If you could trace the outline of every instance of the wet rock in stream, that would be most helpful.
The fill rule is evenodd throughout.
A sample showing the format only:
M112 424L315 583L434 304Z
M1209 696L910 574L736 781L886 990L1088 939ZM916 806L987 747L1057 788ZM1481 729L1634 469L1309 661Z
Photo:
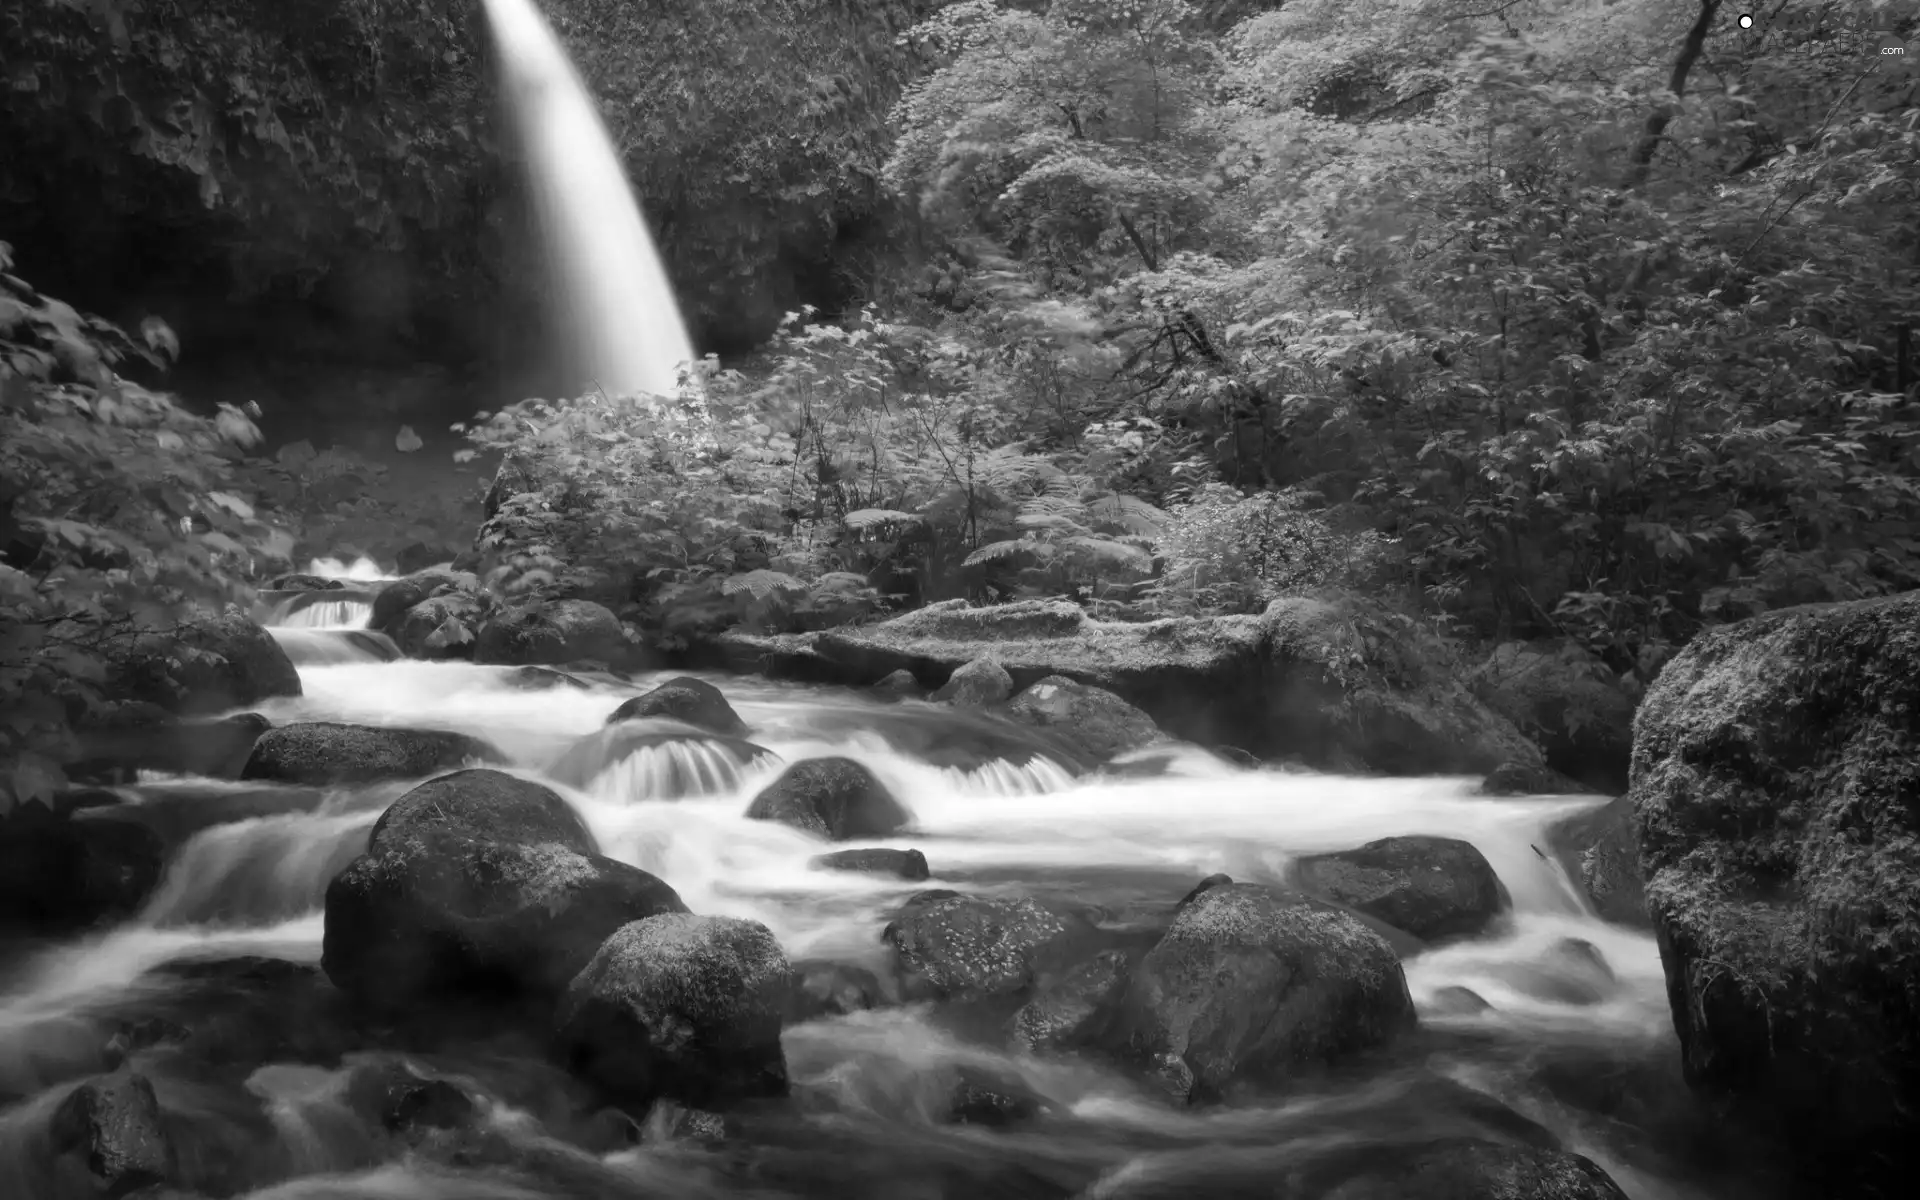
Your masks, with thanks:
M123 1073L76 1086L53 1115L50 1131L55 1152L77 1156L100 1191L108 1196L121 1197L168 1179L174 1167L174 1151L166 1132L152 1083L141 1074Z
M1300 889L1355 909L1427 942L1479 933L1509 905L1496 873L1478 849L1464 840L1437 837L1411 836L1379 839L1353 850L1302 857L1296 867Z
M1392 946L1353 917L1313 905L1305 897L1247 884L1223 884L1206 890L1183 907L1163 938L1134 969L1117 1025L1118 1050L1151 1065L1180 1100L1217 1098L1232 1085L1278 1081L1307 1066L1330 1062L1387 1042L1417 1023L1405 978Z
M745 814L749 819L777 821L834 840L888 837L909 825L912 815L864 765L849 758L825 757L797 761L755 796Z
M760 923L730 918L674 913L632 922L612 933L567 989L557 1015L556 1046L569 1067L619 1101L644 1104L665 1096L707 1109L747 1098L785 1095L788 1080L779 1037L790 994L791 967L776 938Z
M259 737L241 774L243 779L316 786L423 777L475 763L504 763L499 751L477 737L454 732L326 722L303 722L276 727Z
M882 938L894 948L911 993L951 999L973 999L1016 996L1033 986L1044 971L1065 966L1077 941L1083 941L1089 931L1084 921L1059 915L1028 898L970 896L936 890L912 897L883 931Z
M379 1007L401 1006L427 996L476 993L515 996L557 996L599 950L602 939L627 923L662 913L684 913L687 908L669 885L636 867L601 856L578 817L548 788L496 772L476 769L432 780L395 802L374 826L366 852L330 883L326 891L322 965L342 990Z
M872 874L889 875L908 881L923 881L930 877L929 865L923 853L916 849L867 848L838 851L811 859L811 865L820 869Z
M133 914L144 903L162 876L166 844L149 826L116 806L58 812L30 803L0 817L0 922L42 932L65 932Z
M692 677L683 676L671 679L640 695L624 701L607 719L608 724L626 720L653 717L670 718L704 731L728 737L745 736L747 728L719 688L708 682Z
M563 599L496 611L487 618L477 631L473 655L475 662L514 665L556 665L588 660L611 663L624 659L630 647L620 621L610 610L594 602L576 599Z

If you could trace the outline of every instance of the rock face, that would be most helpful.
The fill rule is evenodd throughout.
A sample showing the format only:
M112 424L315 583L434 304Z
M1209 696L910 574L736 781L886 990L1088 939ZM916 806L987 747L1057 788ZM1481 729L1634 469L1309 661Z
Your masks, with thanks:
M1412 836L1376 840L1354 850L1302 858L1297 865L1300 888L1357 910L1428 942L1480 933L1508 904L1499 880L1484 856L1468 842L1447 838Z
M1608 921L1641 927L1649 926L1645 888L1630 800L1622 796L1600 807L1558 823L1548 831L1547 841L1571 878L1578 881L1599 916Z
M1117 1027L1124 1053L1150 1063L1177 1099L1196 1101L1219 1097L1232 1085L1273 1082L1298 1070L1379 1045L1416 1024L1413 1006L1398 959L1388 943L1347 914L1324 910L1297 896L1243 883L1212 886L1186 903L1163 938L1134 969Z
M231 611L220 617L195 620L181 625L172 637L152 636L142 638L114 662L110 671L109 691L129 699L151 703L178 714L190 716L208 715L282 696L302 695L298 673L290 658L264 628L246 616Z
M78 1155L101 1190L111 1196L125 1196L144 1187L164 1182L172 1172L174 1153L163 1126L160 1109L151 1082L139 1074L122 1074L77 1086L60 1105L52 1118L51 1135L55 1151Z
M741 1098L782 1095L786 1090L786 1071L779 1036L790 987L790 964L771 932L757 922L680 913L632 922L612 934L568 988L558 1014L560 1046L572 1068L618 1099L642 1104L666 1096L699 1107L718 1107Z
M503 763L504 757L487 743L467 735L449 732L323 722L289 724L269 730L257 740L240 778L306 785L322 785L423 777L476 762Z
M411 608L437 596L458 594L477 598L483 594L477 577L469 573L446 570L427 570L387 583L374 597L367 627L398 639L397 631L400 618Z
M426 599L403 611L385 626L396 645L407 657L429 660L467 659L473 656L476 631L482 624L491 610L491 602L484 596L464 592L451 591Z
M1007 700L1014 691L1013 679L998 662L989 657L982 657L964 664L953 672L945 684L935 691L931 697L933 701L953 704L960 707L987 708Z
M1033 601L970 609L963 601L943 602L878 624L827 631L807 642L759 652L760 665L817 677L828 663L843 683L872 683L899 669L935 678L984 656L995 659L1022 688L1054 675L1111 691L1178 736L1202 743L1230 742L1272 758L1297 752L1313 766L1353 762L1395 773L1488 772L1508 761L1537 766L1543 761L1538 749L1464 687L1437 639L1359 597L1339 603L1302 599L1277 600L1264 615L1169 619L1143 623L1097 622L1070 601Z
M337 987L374 1006L397 1007L440 995L556 997L596 953L604 937L631 921L686 909L670 886L644 871L598 855L589 832L559 796L544 787L491 770L469 770L432 780L397 800L374 826L367 848L327 888L322 965Z
M1642 703L1636 722L1630 801L1686 1076L1797 1153L1831 1195L1904 1195L1920 1162L1911 1118L1920 1103L1920 889L1920 591L1887 599L1785 610L1701 634L1666 666Z
M718 687L699 679L684 676L672 679L641 695L625 701L608 718L609 724L622 720L651 717L668 717L709 732L731 737L744 736L748 729Z
M612 662L624 656L628 644L619 620L610 610L591 601L567 599L496 612L479 630L473 655L477 662L513 665L549 665L586 660Z
M850 759L831 757L796 761L755 797L745 815L751 819L778 821L833 840L886 837L905 828L911 820L911 815L865 766Z
M1016 1040L1031 1051L1061 1051L1098 1044L1107 1033L1125 995L1129 977L1127 957L1122 951L1107 950L1080 964L1042 990L1015 1014L1012 1024Z
M1164 739L1165 735L1151 717L1111 692L1058 675L1045 677L1022 690L1007 704L1005 715L1019 723L1047 730L1069 741L1096 760L1103 761Z
M1063 955L1078 930L1064 918L1027 898L994 898L933 891L912 899L883 931L883 939L893 947L913 990L944 998L978 998L1015 995L1030 988L1045 969Z

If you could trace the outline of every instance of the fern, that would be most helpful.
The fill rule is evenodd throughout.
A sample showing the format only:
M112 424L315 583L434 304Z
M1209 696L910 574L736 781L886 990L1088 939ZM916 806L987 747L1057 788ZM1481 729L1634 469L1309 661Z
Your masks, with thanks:
M745 594L757 601L765 601L778 595L804 595L810 590L805 582L787 573L763 568L728 577L721 583L722 595L731 596Z

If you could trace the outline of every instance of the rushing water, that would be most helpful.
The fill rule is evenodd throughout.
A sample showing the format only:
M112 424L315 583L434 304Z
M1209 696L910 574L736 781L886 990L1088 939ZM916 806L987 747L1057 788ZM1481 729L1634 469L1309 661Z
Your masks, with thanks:
M612 394L644 392L673 396L680 366L695 358L671 286L599 112L558 40L532 0L484 0L497 44L504 95L513 115L534 194L548 263L552 264L564 310L561 317L577 344L577 364L591 382Z
M1457 778L1366 779L1234 766L1194 747L1160 755L1159 772L1075 774L989 722L920 703L882 704L850 691L716 677L751 730L751 743L674 741L670 724L603 726L608 714L647 680L531 690L509 668L386 660L360 631L282 628L275 633L299 652L305 695L264 705L273 721L321 719L459 730L480 736L570 799L608 853L669 880L694 911L758 919L778 935L791 957L879 964L881 928L902 899L927 886L1025 894L1090 910L1111 927L1150 929L1200 877L1219 871L1250 882L1282 882L1292 857L1401 833L1465 837L1486 854L1512 898L1513 916L1484 937L1412 955L1405 968L1424 1030L1367 1071L1265 1103L1174 1112L1133 1080L1092 1062L1032 1059L956 1033L922 1007L898 1008L794 1026L784 1037L796 1096L721 1153L671 1143L583 1150L547 1101L560 1087L538 1055L454 1054L430 1065L480 1099L492 1152L464 1167L408 1153L352 1114L353 1067L268 1062L235 1089L215 1090L191 1064L147 1050L136 1058L171 1115L199 1138L272 1148L260 1197L649 1197L653 1196L1102 1197L1193 1165L1249 1160L1280 1168L1294 1151L1464 1129L1459 1095L1491 1095L1603 1164L1636 1200L1744 1200L1756 1192L1716 1180L1688 1158L1688 1116L1655 947L1646 935L1597 921L1542 846L1544 827L1594 798L1488 799ZM16 958L0 978L0 1106L0 1190L25 1200L69 1195L36 1171L53 1107L74 1081L107 1068L100 1047L117 1016L194 1003L171 964L248 955L318 961L325 884L361 847L376 815L411 784L322 791L179 779L128 790L177 844L146 910L118 927ZM822 842L783 825L743 819L748 798L787 761L828 752L862 760L914 811L913 833L875 844L922 849L935 876L926 884L815 869ZM1052 1114L1027 1128L989 1130L940 1122L941 1082L968 1068L1016 1078L1047 1102ZM898 1185L851 1189L869 1175ZM1492 1006L1460 1004L1464 987Z

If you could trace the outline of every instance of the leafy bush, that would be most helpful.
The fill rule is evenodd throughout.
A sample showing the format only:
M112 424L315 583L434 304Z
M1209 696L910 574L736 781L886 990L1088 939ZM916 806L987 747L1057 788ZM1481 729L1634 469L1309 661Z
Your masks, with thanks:
M1165 568L1154 589L1155 603L1169 611L1188 613L1255 613L1280 596L1306 594L1325 587L1357 584L1382 563L1386 542L1374 531L1341 532L1322 513L1308 510L1298 492L1280 491L1245 495L1226 485L1208 484L1185 503L1175 507L1158 542Z
M188 611L248 598L246 578L255 556L285 555L292 539L262 523L231 481L239 452L259 439L249 414L224 404L212 419L191 414L171 398L118 376L115 367L139 362L157 370L178 350L170 330L155 321L143 326L141 339L37 292L10 271L11 248L0 242L0 527L0 806L49 797L64 781L61 767L75 753L72 730L113 702L105 690L111 665L140 636L163 628Z

